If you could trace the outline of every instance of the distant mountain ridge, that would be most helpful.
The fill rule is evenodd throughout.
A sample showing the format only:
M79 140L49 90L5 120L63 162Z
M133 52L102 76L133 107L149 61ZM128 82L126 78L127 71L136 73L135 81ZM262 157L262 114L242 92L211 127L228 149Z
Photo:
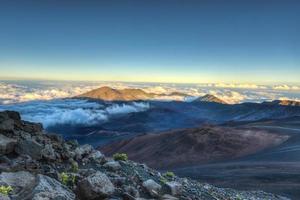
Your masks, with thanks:
M78 96L76 97L82 97L86 98L99 99L107 101L125 101L142 100L149 99L153 97L154 95L150 93L146 93L146 92L140 89L119 89L121 90L111 88L105 86L85 93Z
M135 89L131 88L123 89L116 89L105 86L90 91L77 96L76 97L82 98L86 98L97 99L107 101L125 101L146 100L151 100L156 98L160 99L159 98L164 96L169 97L175 96L184 97L190 97L192 96L185 93L176 91L168 94L163 93L159 94L153 93L148 93L141 89ZM208 94L201 97L199 97L195 100L193 101L211 102L224 104L228 104L226 102L219 98L213 95Z
M161 100L162 97L183 97L183 101L185 97L196 97L182 92L174 91L170 93L160 93L162 94L154 93L149 93L141 89L135 88L116 89L106 86L105 86L87 92L74 97L77 98L87 98L100 100L107 101L127 101L150 100ZM206 95L195 98L192 102L206 102L222 104L230 104L222 99L214 95L210 94L206 94ZM262 104L269 105L297 106L300 106L300 101L290 100L275 100L273 101L260 103Z
M300 101L290 100L273 100L275 101L267 102L263 102L263 104L274 105L290 106L300 106Z
M215 96L210 94L207 94L201 97L199 97L193 101L211 102L223 104L227 104L228 103L223 100Z

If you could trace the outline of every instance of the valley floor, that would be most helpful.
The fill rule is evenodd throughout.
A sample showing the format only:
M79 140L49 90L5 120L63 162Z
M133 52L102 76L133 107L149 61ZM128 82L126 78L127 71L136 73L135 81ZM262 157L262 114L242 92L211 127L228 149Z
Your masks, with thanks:
M248 128L258 128L274 132L278 134L288 134L291 136L287 141L280 145L252 155L240 159L227 162L217 163L183 168L172 170L181 176L187 176L214 184L218 186L247 190L257 190L257 189L278 194L284 195L293 199L300 199L300 121L283 122L281 123L269 121L270 122L259 122L242 125Z

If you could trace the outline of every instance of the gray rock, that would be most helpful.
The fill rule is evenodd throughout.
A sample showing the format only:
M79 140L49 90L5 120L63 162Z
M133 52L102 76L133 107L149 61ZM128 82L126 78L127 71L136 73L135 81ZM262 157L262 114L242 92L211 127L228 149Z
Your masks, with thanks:
M103 165L103 166L108 169L113 171L117 171L117 170L121 169L121 166L118 161L110 161L106 163Z
M166 182L166 185L169 189L172 195L176 195L180 194L182 189L182 185L179 183L175 181L169 181L171 182Z
M11 200L9 196L5 195L0 193L0 200Z
M144 181L142 185L143 185L143 186L148 192L151 196L156 197L159 195L159 191L161 190L161 185L157 183L153 180L151 179L147 179L149 180Z
M17 145L16 152L21 155L22 154L26 154L30 156L34 159L38 159L37 160L41 159L41 153L44 147L33 139L32 138L28 138L24 140L20 140L18 144Z
M47 176L42 175L38 175L37 178L37 184L32 191L31 198L33 200L73 200L75 199L75 195L72 191L62 184L54 179Z
M99 151L97 150L93 151L89 156L89 158L95 161L100 162L103 160L105 156Z
M115 190L114 186L109 179L105 174L98 171L96 173L89 176L85 178L81 181L78 184L78 189L79 196L83 199L88 200L99 199L107 197L113 194Z
M82 159L85 156L89 155L92 151L93 149L91 145L85 144L87 145L84 145L80 146L75 149L75 158L78 160Z
M16 120L20 120L20 118L19 114L15 112L5 111L6 112L1 112L0 115L0 122L1 120L0 126L0 130L6 131L10 131L14 130L15 124L14 119Z
M42 149L41 154L42 158L46 158L48 160L54 160L56 159L56 155L54 149L53 149L51 144L46 144L44 149Z
M161 199L164 200L179 200L179 199L173 196L166 194L164 195L163 195Z
M0 155L2 155L10 153L14 151L15 146L17 143L17 141L15 139L9 138L1 134L0 135Z
M24 171L21 171L17 172L11 172L7 173L5 172L1 173L0 178L0 185L12 186L13 190L11 195L12 199L19 200L27 199L24 197L26 197L34 186L36 182L36 179L34 175L28 172Z
M139 191L134 187L132 186L126 186L124 189L126 193L127 193L131 196L135 198L140 197Z

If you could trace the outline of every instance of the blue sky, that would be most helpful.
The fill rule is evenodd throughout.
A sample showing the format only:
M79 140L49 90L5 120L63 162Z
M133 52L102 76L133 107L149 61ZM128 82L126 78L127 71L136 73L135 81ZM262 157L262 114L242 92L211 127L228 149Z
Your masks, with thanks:
M151 1L142 0L136 1L110 1L2 1L0 9L0 78L31 79L89 80L137 81L156 82L200 82L292 83L300 83L300 1L280 1L271 0L231 1L212 0L208 1L185 1L179 0Z

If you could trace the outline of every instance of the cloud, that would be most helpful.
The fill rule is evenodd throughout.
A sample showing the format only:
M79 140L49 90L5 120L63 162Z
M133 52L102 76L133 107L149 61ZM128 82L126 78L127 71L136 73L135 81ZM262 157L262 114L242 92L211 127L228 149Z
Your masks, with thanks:
M106 108L105 111L109 114L113 115L118 114L124 114L136 112L140 112L148 110L150 107L149 103L145 103L141 102L140 103L134 102L130 104L113 104L113 105Z
M231 103L254 102L260 102L268 100L272 100L281 98L294 99L300 98L300 85L277 85L273 86L269 85L247 84L214 83L206 84L178 84L156 83L136 83L114 82L55 82L47 81L49 82L41 81L30 82L18 81L0 81L0 104L9 104L40 100L48 100L57 99L75 96L80 94L102 86L109 86L117 89L130 88L140 88L150 93L165 94L169 94L176 91L181 92L196 97L202 96L209 93L217 96ZM173 96L166 95L157 97L154 100L167 101L188 101L191 99L180 96L173 95Z
M296 86L284 85L277 85L272 88L275 90L300 90L300 86Z
M236 88L251 89L266 89L267 87L265 86L253 84L233 84L219 83L215 83L217 84L212 84L213 87L229 88Z
M38 122L42 122L45 128L52 126L60 124L83 125L92 125L102 123L108 121L111 115L126 114L134 112L141 112L146 110L150 107L148 103L138 103L134 102L125 104L113 104L108 106L95 102L90 102L86 100L70 99L58 100L38 101L34 101L15 104L7 105L0 105L0 110L14 110L20 112L23 119L29 121Z

